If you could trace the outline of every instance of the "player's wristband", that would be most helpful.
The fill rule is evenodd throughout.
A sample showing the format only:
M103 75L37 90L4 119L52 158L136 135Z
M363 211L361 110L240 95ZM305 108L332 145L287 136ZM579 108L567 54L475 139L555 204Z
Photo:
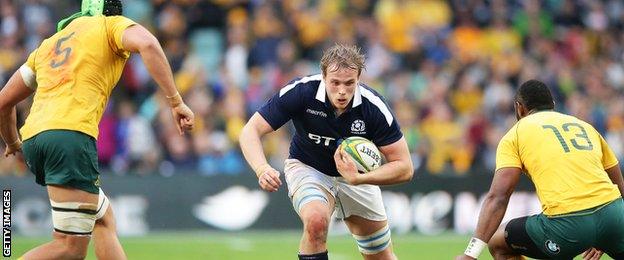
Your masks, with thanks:
M183 101L179 92L175 92L177 93L172 96L166 96L166 98L168 102L170 107L175 107L183 103Z
M477 259L483 250L483 249L487 247L487 243L477 238L473 237L472 237L464 253L464 254L473 258Z

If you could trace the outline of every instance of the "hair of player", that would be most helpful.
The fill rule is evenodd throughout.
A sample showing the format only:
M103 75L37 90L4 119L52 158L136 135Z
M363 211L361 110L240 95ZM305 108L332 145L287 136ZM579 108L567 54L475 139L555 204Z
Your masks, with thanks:
M366 68L364 64L365 60L365 56L361 53L361 49L354 45L334 44L333 46L323 52L323 55L320 62L320 67L324 77L327 73L327 69L330 68L333 72L341 68L346 68L353 69L358 71L358 76L360 75L362 70Z
M540 110L550 110L554 109L554 101L551 93L549 89L546 84L537 80L533 79L523 83L518 89L516 98L518 102L524 105L527 110L530 111L535 109L539 111Z
M104 3L104 8L102 14L106 16L111 16L122 15L123 7L121 1L122 0L105 0Z

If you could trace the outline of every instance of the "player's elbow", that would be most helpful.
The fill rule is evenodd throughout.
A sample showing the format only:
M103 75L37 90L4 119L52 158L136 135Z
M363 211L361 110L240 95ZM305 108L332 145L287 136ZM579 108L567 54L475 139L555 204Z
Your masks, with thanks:
M406 182L408 182L412 180L414 175L414 170L413 166L411 162L402 162L401 165L401 176L400 181L401 183Z
M5 101L4 99L0 99L0 115L5 116L10 114L13 110L14 106L10 104L11 103Z
M506 207L509 200L510 195L504 192L503 192L492 191L488 192L485 198L485 200L490 202L494 204L495 205L502 207Z
M258 132L256 128L249 122L242 128L242 129L238 137L239 143L242 144L247 143L248 138L255 136L258 136Z
M160 47L160 45L158 41L153 35L148 35L150 36L146 36L142 39L138 45L138 49L139 53L143 54L152 52L157 51Z

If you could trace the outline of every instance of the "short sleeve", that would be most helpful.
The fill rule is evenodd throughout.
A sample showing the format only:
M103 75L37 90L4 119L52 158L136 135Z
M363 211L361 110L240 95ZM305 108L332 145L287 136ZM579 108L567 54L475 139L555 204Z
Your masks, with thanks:
M36 49L30 53L24 65L28 66L34 72L36 71L35 64L35 57L38 50L39 49Z
M500 141L497 148L496 155L496 170L503 168L513 167L522 169L522 162L520 158L518 145L517 138L517 124L506 133Z
M616 156L602 136L596 132L599 135L601 144L602 154L602 161L603 167L605 170L611 168L619 163Z
M303 86L295 86L285 91L286 86L282 91L278 92L263 105L258 111L258 112L271 126L273 130L276 130L293 118L303 107Z
M400 127L393 113L388 109L387 111L388 115L384 115L381 111L377 111L375 116L373 116L374 120L373 136L371 141L377 146L384 146L389 145L399 140L403 137ZM388 122L389 120L393 120L389 123Z
M109 43L114 52L122 57L127 58L131 55L129 52L123 49L122 39L125 29L131 26L137 24L130 19L123 16L111 16L106 18L106 26L107 32L109 39Z

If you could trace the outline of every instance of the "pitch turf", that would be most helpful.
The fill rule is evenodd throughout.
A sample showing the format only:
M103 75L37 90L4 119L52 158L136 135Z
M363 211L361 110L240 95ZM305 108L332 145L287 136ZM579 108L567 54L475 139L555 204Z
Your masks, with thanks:
M125 237L120 240L130 259L204 259L233 260L246 259L259 260L296 259L297 248L300 234L296 232L274 232L265 232L225 233L219 232L195 233L158 233L143 237ZM456 254L463 252L468 240L467 236L449 234L434 236L425 236L418 234L410 234L406 235L393 235L394 246L396 254L401 259L453 259ZM350 236L331 236L328 243L331 260L361 259L354 242ZM29 249L49 240L49 238L37 238L13 237L12 259L15 259ZM91 246L87 259L96 259ZM492 259L486 251L480 259ZM601 259L611 259L605 256Z

